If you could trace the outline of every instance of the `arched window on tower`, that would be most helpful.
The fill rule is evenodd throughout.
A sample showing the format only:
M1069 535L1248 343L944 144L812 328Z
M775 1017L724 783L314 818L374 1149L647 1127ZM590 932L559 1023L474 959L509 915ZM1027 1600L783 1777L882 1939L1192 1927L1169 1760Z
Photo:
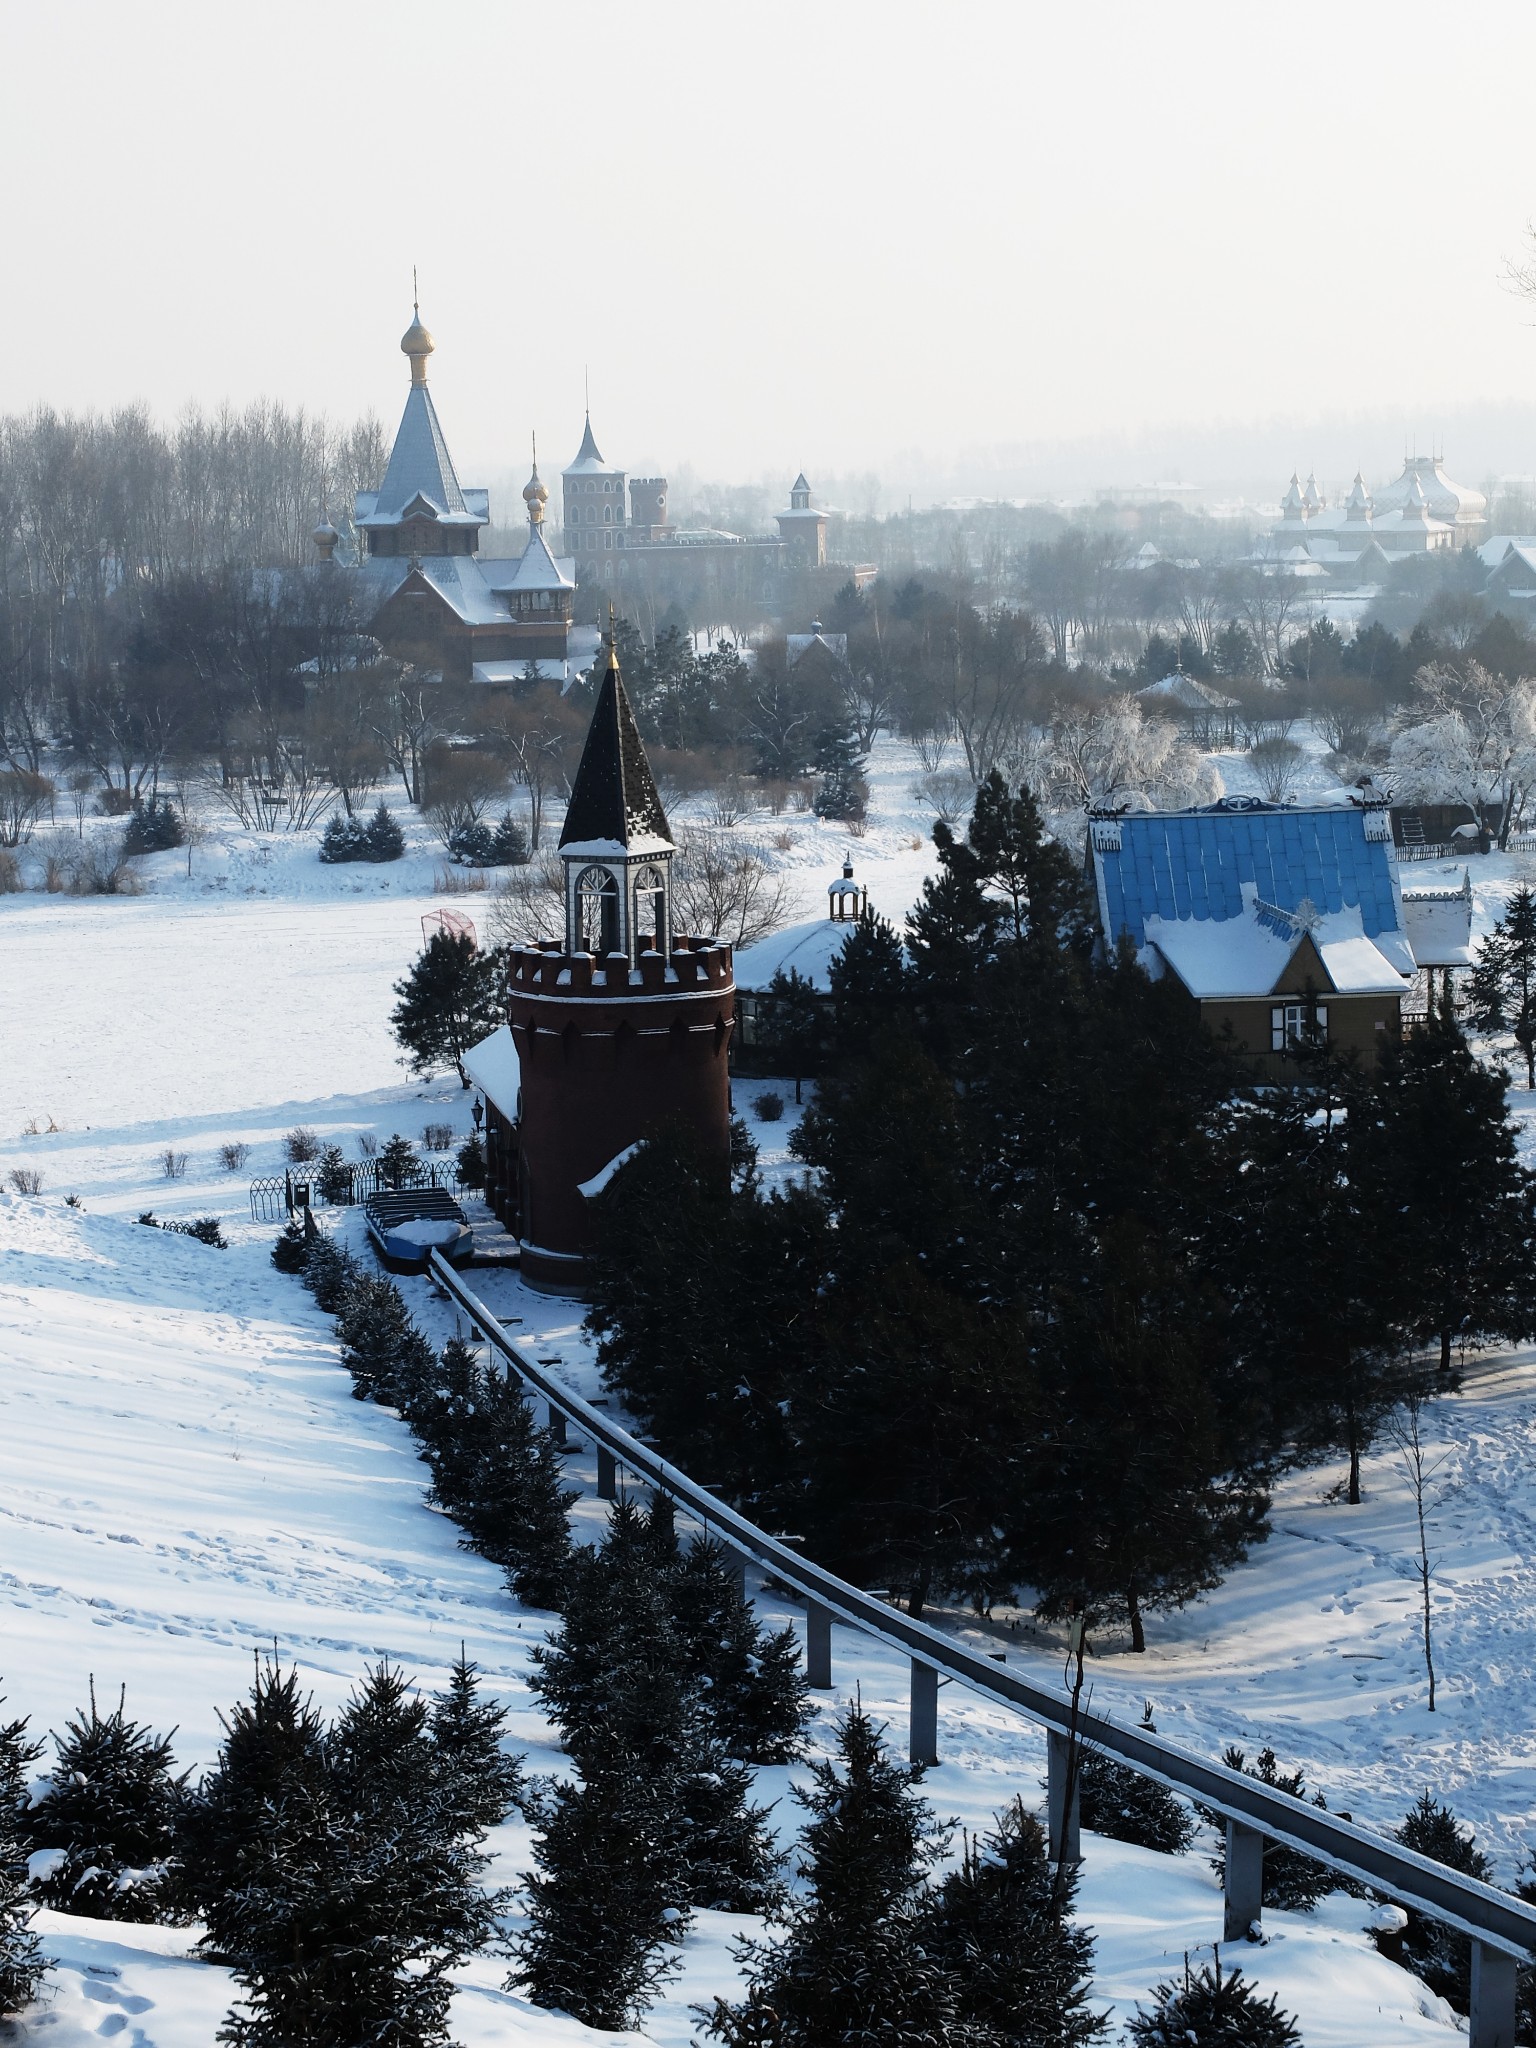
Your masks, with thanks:
M635 881L635 907L634 928L637 938L646 933L653 933L656 950L666 953L669 947L667 892L665 876L660 866L648 866L637 873Z
M600 956L619 950L619 893L617 881L609 871L595 866L581 871L576 883L576 932L579 949Z

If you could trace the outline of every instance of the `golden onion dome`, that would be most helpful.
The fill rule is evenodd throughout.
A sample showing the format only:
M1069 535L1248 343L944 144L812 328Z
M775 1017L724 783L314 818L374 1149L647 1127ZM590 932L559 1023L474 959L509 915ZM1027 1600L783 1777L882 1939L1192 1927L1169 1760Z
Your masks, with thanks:
M430 333L421 322L418 305L414 310L413 321L402 337L400 345L402 351L410 358L413 383L424 383L426 379L426 359L434 351L435 345Z

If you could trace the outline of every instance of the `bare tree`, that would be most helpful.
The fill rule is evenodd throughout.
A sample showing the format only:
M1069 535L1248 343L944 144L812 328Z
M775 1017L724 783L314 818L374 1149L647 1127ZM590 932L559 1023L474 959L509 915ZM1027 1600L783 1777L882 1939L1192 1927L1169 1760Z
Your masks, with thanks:
M1282 803L1294 792L1299 769L1304 758L1302 749L1288 737L1268 736L1256 742L1249 750L1248 758L1258 780L1261 794L1270 802Z
M563 938L565 931L564 867L557 854L547 850L524 864L510 869L492 893L486 922L495 945L535 947L542 941Z
M1387 1435L1398 1449L1415 1507L1418 1545L1411 1572L1420 1589L1423 1650L1428 1684L1428 1712L1436 1711L1436 1676L1433 1658L1431 1580L1438 1558L1430 1555L1427 1545L1427 1508L1430 1485L1446 1461L1446 1454L1429 1462L1422 1436L1422 1399L1416 1394L1407 1395L1399 1412L1387 1423Z
M683 828L679 834L679 853L673 864L671 889L674 927L691 933L719 937L738 949L749 946L781 929L787 918L789 892L784 878L755 853L741 849L722 834L696 828Z

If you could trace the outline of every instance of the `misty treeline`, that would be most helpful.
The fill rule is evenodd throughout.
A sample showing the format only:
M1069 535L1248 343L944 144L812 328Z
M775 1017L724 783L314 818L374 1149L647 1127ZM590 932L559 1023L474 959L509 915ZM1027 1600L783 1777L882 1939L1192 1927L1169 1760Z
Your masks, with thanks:
M1139 1650L1149 1614L1193 1600L1264 1535L1272 1480L1285 1466L1341 1455L1348 1500L1360 1500L1368 1447L1405 1391L1451 1384L1462 1344L1536 1329L1536 1181L1518 1164L1503 1075L1477 1062L1448 1009L1360 1068L1321 1045L1298 1052L1295 1088L1255 1089L1223 1043L1192 1026L1170 981L1152 982L1127 952L1101 957L1080 865L1045 833L1036 803L995 776L982 786L965 837L937 826L939 865L901 934L866 916L832 964L830 1013L813 1020L824 1076L792 1146L814 1175L769 1193L748 1169L727 1197L678 1135L652 1144L618 1175L598 1204L603 1244L592 1317L607 1378L672 1458L769 1527L797 1533L820 1563L923 1604L960 1595L981 1609L1019 1595L1048 1617L1077 1612L1126 1627ZM764 1057L791 1072L806 1033L804 989L784 978L758 1004Z

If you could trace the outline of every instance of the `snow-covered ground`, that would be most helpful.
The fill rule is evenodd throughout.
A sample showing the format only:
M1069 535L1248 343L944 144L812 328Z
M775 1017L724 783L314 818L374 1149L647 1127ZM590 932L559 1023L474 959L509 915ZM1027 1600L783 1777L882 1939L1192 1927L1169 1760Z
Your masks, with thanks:
M300 1122L345 1146L442 1121L467 1132L469 1099L452 1081L407 1078L387 1028L390 989L419 946L421 914L447 902L478 916L483 900L434 894L440 855L425 842L387 869L321 867L311 838L265 842L216 824L209 844L147 860L148 894L124 899L0 897L0 1186L13 1167L42 1173L42 1196L0 1195L0 1688L38 1730L60 1727L88 1686L127 1684L130 1711L176 1734L181 1763L203 1766L260 1650L276 1641L328 1708L339 1704L367 1661L386 1653L435 1686L462 1640L510 1711L513 1736L535 1770L561 1765L527 1688L528 1654L547 1618L524 1612L422 1499L425 1471L397 1419L351 1399L324 1316L268 1262L274 1225L250 1221L249 1178L282 1169L281 1135ZM1440 1712L1427 1715L1411 1587L1407 1493L1386 1452L1371 1461L1363 1508L1325 1499L1336 1473L1298 1474L1279 1489L1271 1540L1199 1607L1155 1623L1144 1658L1106 1642L1092 1669L1096 1704L1134 1720L1150 1697L1159 1728L1205 1753L1268 1742L1355 1817L1387 1827L1427 1784L1476 1825L1508 1883L1536 1837L1534 1717L1536 1354L1476 1361L1463 1395L1434 1404L1429 1430L1446 1454L1432 1511ZM63 2048L119 2033L146 2048L203 2048L231 1996L224 1974L187 1959L187 1934L48 1917L50 2013L33 2031ZM1451 2016L1364 1941L1359 1904L1340 1897L1309 1918L1274 1914L1242 1965L1299 2014L1308 2047L1447 2039ZM1172 1861L1089 1838L1080 1906L1099 1938L1097 1989L1120 2015L1220 1929L1220 1897L1203 1855ZM892 745L875 758L876 816L862 839L800 814L738 826L785 868L809 923L849 850L877 908L899 919L931 861L910 752ZM1044 1744L1031 1727L952 1686L944 1691L934 1805L973 1828L1015 1791L1038 1797ZM586 2031L502 1992L503 1963L487 1958L466 1973L453 2024L460 2042L576 2043ZM687 2006L732 1985L730 1916L701 1915L644 2038L678 2048L696 2032ZM498 1272L474 1276L492 1304L588 1392L596 1382L578 1311ZM907 1674L898 1659L841 1631L819 1731L854 1683L904 1746ZM1003 1617L954 1623L1014 1661L1055 1675L1061 1650L1047 1633ZM164 1218L218 1213L233 1244L226 1253L133 1222L149 1208ZM794 1117L761 1123L753 1105L771 1083L738 1081L735 1096L778 1175ZM1480 923L1496 915L1522 864L1521 857L1472 862ZM527 1867L528 1831L511 1822L495 1841L498 1877ZM415 1313L440 1338L452 1324L424 1282L405 1282ZM597 1525L590 1460L574 1456L583 1519ZM781 1772L763 1774L788 1840L795 1823ZM252 1148L240 1173L222 1171L217 1148L238 1140ZM163 1178L165 1150L187 1153L185 1177ZM1241 788L1245 762L1221 758L1228 788Z

